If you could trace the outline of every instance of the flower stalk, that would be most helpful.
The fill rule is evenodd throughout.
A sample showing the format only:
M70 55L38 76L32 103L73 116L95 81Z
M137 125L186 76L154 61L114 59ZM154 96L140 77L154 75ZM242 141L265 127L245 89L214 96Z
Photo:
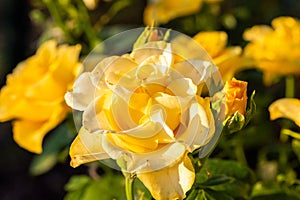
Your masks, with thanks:
M286 82L285 89L285 94L286 98L293 98L295 94L294 95L295 91L295 83L294 76L292 75L288 75L290 76L286 76L285 81Z
M135 178L135 175L130 173L124 173L125 179L125 187L126 199L129 200L134 200L133 186L133 182Z

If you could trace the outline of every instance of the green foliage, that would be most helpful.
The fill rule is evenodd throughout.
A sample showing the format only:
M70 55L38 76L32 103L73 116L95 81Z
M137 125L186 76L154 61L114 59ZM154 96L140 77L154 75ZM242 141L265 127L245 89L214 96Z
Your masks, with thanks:
M124 177L119 174L113 174L109 173L96 180L93 179L88 176L82 175L73 176L65 186L66 191L68 192L64 199L67 200L104 200L121 199L125 199L124 181Z
M292 200L296 200L300 199L299 193L297 195L296 191L293 191L281 185L276 182L258 182L254 185L251 196L253 200L274 200L272 199L281 200L287 200L285 199ZM299 188L298 191L299 192Z
M148 190L139 179L135 179L134 182L134 196L139 200L152 200L152 198L151 194Z
M292 142L292 146L293 150L297 156L297 157L300 162L300 141L296 139L293 139Z
M191 190L188 195L187 199L225 199L246 199L249 195L251 190L251 186L254 181L254 176L252 171L247 167L238 162L229 160L212 159L208 159L202 167L200 172L196 173L196 179L194 184Z

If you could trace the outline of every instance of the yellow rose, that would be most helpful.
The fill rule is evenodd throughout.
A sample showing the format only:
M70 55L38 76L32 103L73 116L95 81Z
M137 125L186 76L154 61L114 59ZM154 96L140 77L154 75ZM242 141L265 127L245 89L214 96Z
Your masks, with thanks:
M234 75L236 73L244 67L244 61L241 57L242 50L241 47L237 46L230 47L226 47L227 43L227 35L225 32L219 31L208 31L206 32L201 32L195 35L193 38L196 41L205 49L212 58L214 63L218 67L224 81L230 80Z
M255 65L259 68L264 71L264 79L266 84L270 84L274 77L281 75L296 74L300 74L300 39L299 35L300 29L300 21L294 18L290 17L277 17L272 22L272 27L264 25L258 25L246 30L244 34L244 38L250 42L245 48L245 56L251 58L255 61Z
M226 82L225 84L224 91L225 89L226 100L225 109L226 107L225 115L228 116L235 113L235 112L239 112L240 114L244 115L246 109L247 103L247 82L237 80L233 78L233 79Z
M37 51L36 54L19 64L16 68L13 73L7 76L7 84L1 89L0 96L0 121L3 122L9 120L14 119L13 126L14 140L22 147L34 153L42 153L42 141L45 134L59 124L65 118L66 114L70 109L65 105L64 98L65 93L73 83L78 72L80 65L77 60L81 47L78 45L70 47L62 44L59 48L54 40L45 42Z
M126 171L136 174L149 190L155 199L182 199L193 184L195 177L193 166L187 154L208 143L214 134L215 130L214 119L210 107L210 99L199 97L199 85L211 78L212 66L210 62L198 60L185 60L177 63L173 52L172 44L161 41L149 42L144 45L133 50L130 54L108 57L100 62L93 71L83 73L74 84L73 91L66 94L65 98L68 105L75 109L83 112L82 126L77 137L73 142L70 149L71 165L75 167L83 163L110 158L116 160L123 159L126 163Z
M289 119L293 121L300 127L300 101L299 99L291 98L283 98L278 100L277 100L270 105L269 108L270 115L270 119L273 120L280 118L285 118Z
M178 0L174 1L170 0L151 0L147 1L149 2L147 6L144 11L144 23L148 26L154 25L153 24L153 23L160 24L164 24L175 18L195 13L201 8L203 0Z

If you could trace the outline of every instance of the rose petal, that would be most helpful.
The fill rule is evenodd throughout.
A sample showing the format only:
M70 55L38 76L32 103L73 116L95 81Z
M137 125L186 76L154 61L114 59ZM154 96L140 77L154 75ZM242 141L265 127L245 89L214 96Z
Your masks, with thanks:
M102 140L103 134L99 133L91 133L86 130L83 128L81 128L78 135L73 142L70 148L71 165L72 167L76 167L82 164L98 160L109 158L105 151L103 150L102 145Z
M294 121L299 127L300 125L300 101L299 99L291 98L285 98L277 100L276 101L272 103L269 107L270 117L271 120L274 120L278 118L287 118Z
M205 32L201 32L194 36L193 39L197 41L208 53L213 58L219 55L225 47L227 43L227 35L225 32L221 31L207 31Z
M116 160L124 156L127 164L127 171L132 172L147 172L157 170L173 164L177 162L181 159L185 152L186 148L184 144L175 142L176 143L170 143L156 150L149 151L144 153L135 153L124 149L118 146L111 142L110 135L105 133L105 140L103 140L103 147L110 157ZM148 141L147 139L146 142L140 145L146 145ZM144 141L140 140L141 144Z
M212 76L213 72L217 70L217 68L213 66L212 62L197 60L186 60L188 61L184 61L174 64L173 67L176 70L185 77L192 79L192 80L195 85L199 85L201 82L205 82L206 81Z
M174 80L166 87L176 96L180 96L184 97L186 96L195 95L197 92L197 86L190 80L192 79L186 78L181 78L179 79Z
M213 117L209 109L209 101L207 100L200 100L203 99L199 97L197 103L195 102L191 104L189 111L189 122L186 129L179 129L177 132L178 137L176 137L176 140L184 143L188 145L188 148L190 152L191 152L200 147L204 145L209 141L213 134L215 129L214 124ZM201 103L198 102L200 101Z
M27 120L35 122L42 122L49 119L49 117L53 114L53 110L57 110L61 103L63 99L57 99L54 101L48 102L50 101L42 101L34 99L26 98L21 93L17 92L19 88L16 88L12 85L8 86L4 86L1 90L0 97L0 121L5 121L10 120L15 118Z
M29 151L36 153L41 153L42 151L42 142L44 137L49 131L55 127L64 120L65 117L67 112L64 106L61 106L56 109L48 120L43 122L34 122L27 120L17 120L13 122L13 126L14 140L22 147L28 150Z
M92 84L90 72L86 72L86 73L81 74L76 81L73 88L74 88L72 92L67 92L65 95L65 100L68 105L74 109L81 111L85 110L88 106L91 101L95 98L96 92L96 87Z
M163 199L185 199L185 194L192 186L194 182L195 176L194 170L191 162L187 155L185 155L182 160L173 166L161 169L157 171L144 173L138 173L137 176L149 190L154 198L158 200Z
M165 50L171 53L171 52L169 49L170 47L166 42L162 41L158 41L156 42L149 42L142 46L133 50L131 54L132 58L139 64L143 63L145 60L152 56L156 56L163 55ZM170 63L172 59L172 57L170 57L170 54L166 54L166 61L169 61L166 63Z
M82 117L83 126L87 131L92 132L98 131L101 130L119 130L119 128L115 121L113 114L111 110L111 106L113 99L113 92L109 90L105 91L102 95L97 97L96 99L92 101L83 113L83 119Z

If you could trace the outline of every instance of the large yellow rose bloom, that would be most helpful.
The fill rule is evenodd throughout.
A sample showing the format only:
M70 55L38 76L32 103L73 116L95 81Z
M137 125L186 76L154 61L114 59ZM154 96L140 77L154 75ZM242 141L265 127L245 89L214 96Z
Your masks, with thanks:
M245 56L253 59L256 66L264 72L264 79L267 84L271 83L273 78L277 76L283 75L296 74L300 74L300 21L295 18L289 17L277 17L272 22L272 27L264 25L258 25L246 30L244 34L244 38L250 42L245 48Z
M201 45L207 52L211 57L213 61L218 68L222 76L223 81L227 81L231 79L236 73L245 67L244 61L241 57L242 49L238 46L227 47L227 39L228 37L226 33L222 31L203 31L205 32L200 32L192 38Z
M65 104L64 99L64 94L72 85L81 64L77 61L81 48L79 45L73 46L62 45L58 47L55 41L51 40L46 42L40 46L35 55L20 63L13 72L12 74L8 75L6 85L1 89L0 96L0 121L2 122L14 119L13 126L14 140L22 147L34 153L42 153L42 140L46 133L63 121L69 109Z
M108 57L101 61L92 72L84 72L75 82L73 91L67 93L65 97L68 105L77 110L83 111L83 124L76 138L70 148L71 164L74 167L87 162L109 158L116 160L123 159L126 163L125 171L136 174L149 190L155 199L182 199L193 184L195 177L193 166L187 154L208 143L214 134L215 130L214 119L210 107L210 100L199 96L199 86L211 78L212 66L210 62L198 60L188 60L178 61L174 58L172 44L161 41L156 42L149 42L142 46L133 50L130 54Z

